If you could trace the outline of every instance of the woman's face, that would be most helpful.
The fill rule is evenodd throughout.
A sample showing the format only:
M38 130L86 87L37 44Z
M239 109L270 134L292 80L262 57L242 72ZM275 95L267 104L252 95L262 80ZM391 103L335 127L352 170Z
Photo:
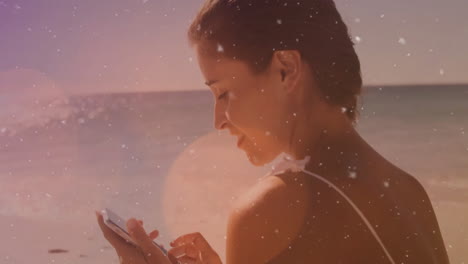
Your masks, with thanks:
M263 73L255 75L249 69L245 62L229 59L221 56L217 57L205 55L198 47L197 52L199 66L203 75L215 98L214 123L216 129L227 129L238 138L238 147L245 151L251 163L258 166L268 163L276 157L282 150L281 142L289 135L289 128L287 120L291 120L292 116L288 116L285 107L287 103L287 96L282 85L280 69L276 67L274 63Z

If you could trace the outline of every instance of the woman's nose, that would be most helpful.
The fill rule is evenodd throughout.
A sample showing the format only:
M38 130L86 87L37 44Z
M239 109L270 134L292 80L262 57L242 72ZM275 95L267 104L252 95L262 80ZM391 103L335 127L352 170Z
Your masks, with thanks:
M219 130L224 129L226 126L228 122L227 116L225 110L223 109L219 109L219 107L215 107L215 108L214 127Z
M216 129L220 130L225 128L227 124L227 120L224 113L215 115L215 120L214 125Z

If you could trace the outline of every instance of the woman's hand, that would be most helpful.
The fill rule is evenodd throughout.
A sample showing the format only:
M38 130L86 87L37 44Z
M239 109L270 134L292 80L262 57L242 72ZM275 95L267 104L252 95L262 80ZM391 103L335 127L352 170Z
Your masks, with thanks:
M179 237L170 243L173 248L168 251L171 256L176 258L178 262L174 263L189 264L222 264L221 260L216 252L212 248L203 236L198 232L187 234Z
M115 249L119 257L121 264L171 264L171 260L166 256L162 252L157 246L153 244L153 241L159 234L157 230L152 231L149 235L146 232L143 227L143 222L134 218L129 219L126 224L130 235L139 247L136 247L126 241L107 226L104 222L102 214L96 211L97 220L104 236Z

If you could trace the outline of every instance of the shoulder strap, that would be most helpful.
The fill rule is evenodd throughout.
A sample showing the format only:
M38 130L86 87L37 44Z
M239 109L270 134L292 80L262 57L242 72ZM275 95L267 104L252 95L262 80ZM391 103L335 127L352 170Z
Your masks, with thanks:
M316 178L325 183L339 193L353 208L365 223L377 241L384 251L389 260L393 264L395 264L395 262L391 256L375 230L359 208L358 208L348 196L331 182L321 176L311 172L307 170L305 170L305 166L310 159L310 156L306 156L303 160L295 160L290 155L285 155L282 160L273 166L271 171L266 175L274 175L288 171L297 172L301 171Z

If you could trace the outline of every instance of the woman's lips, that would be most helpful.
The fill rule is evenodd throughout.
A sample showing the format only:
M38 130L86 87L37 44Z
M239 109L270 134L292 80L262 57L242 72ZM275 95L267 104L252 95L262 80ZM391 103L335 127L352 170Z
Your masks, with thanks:
M242 144L244 137L245 136L241 136L238 141L237 144L238 147Z

